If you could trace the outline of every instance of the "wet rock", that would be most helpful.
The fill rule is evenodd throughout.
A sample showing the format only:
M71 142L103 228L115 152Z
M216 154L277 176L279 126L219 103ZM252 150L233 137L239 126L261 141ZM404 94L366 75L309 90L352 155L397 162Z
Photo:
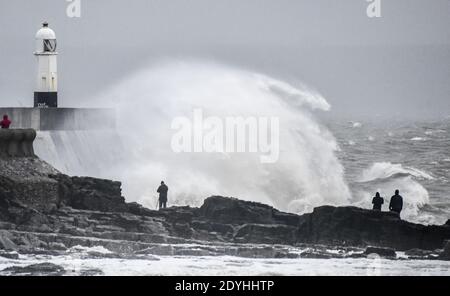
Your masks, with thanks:
M4 252L0 251L0 257L11 259L15 259L13 260L19 259L19 254L15 252Z
M58 184L58 188L60 205L66 205L78 209L83 209L96 210L106 212L126 212L128 209L124 198L121 194L121 183L108 180L86 177L71 177L61 174L57 174L55 175L50 175L50 177L56 180Z
M206 231L210 233L212 232L220 234L226 236L233 235L234 231L234 227L228 224L218 223L213 222L209 221L193 221L191 225L193 229L198 230L202 230Z
M274 258L280 258L291 259L295 259L300 257L300 254L288 252L276 252L274 256Z
M213 221L228 224L244 224L248 223L257 224L278 224L297 225L298 221L298 216L293 214L283 213L267 205L259 203L245 201L234 198L229 198L218 196L213 196L206 199L200 208L198 214L207 218Z
M408 222L399 219L398 215L387 212L380 212L353 207L344 207L322 206L314 209L313 213L301 216L298 231L298 241L306 243L348 246L368 246L372 245L389 247L398 250L406 250L414 248L433 250L440 247L445 239L450 238L450 227L432 225L428 226Z
M359 253L360 252L356 253L352 253L348 255L344 256L347 258L367 258L367 254L366 256L363 252Z
M18 266L14 266L3 269L2 272L4 272L15 275L40 276L38 275L55 276L63 275L65 272L64 268L58 265L51 263L45 262L47 263L42 263L30 265L24 267Z
M135 254L145 255L147 254L163 256L170 256L174 255L175 252L173 246L171 245L156 245L149 247L135 252Z
M424 250L416 248L412 249L405 251L405 255L409 257L420 258L425 258L431 255L436 253L436 251Z
M121 258L121 256L119 254L115 253L109 253L93 251L89 251L88 253L87 251L87 257L93 259L113 258Z
M7 250L17 250L18 248L18 246L11 240L12 238L12 234L7 231L3 231L0 231L0 249Z
M174 255L181 256L217 256L218 254L212 251L199 248L176 248L174 252Z
M440 259L445 260L450 260L450 240L447 240L444 244L444 248L440 256L439 257Z
M80 271L79 275L82 276L99 276L104 275L104 272L100 269L94 268L90 268L92 269L84 269Z
M275 224L276 225L252 224L246 224L239 228L236 233L234 237L234 242L257 243L284 244L294 244L296 241L296 237L295 235L297 230L295 227Z
M339 256L321 252L313 251L305 251L300 254L300 258L317 259L327 259L336 258L336 257L340 258L343 256Z
M10 213L11 207L18 208L32 208L47 213L54 209L58 198L58 185L56 181L48 177L48 173L57 173L57 170L51 167L40 159L31 157L0 158L0 208L0 218L4 221L17 223L15 220L16 216Z
M67 249L67 248L63 243L55 242L50 242L49 244L48 242L48 246L51 250L62 251L66 251Z
M369 246L369 247L366 248L365 253L366 255L375 254L380 255L378 256L385 257L394 258L396 257L396 253L394 249L390 248L385 248Z
M47 243L39 239L38 236L33 233L23 233L22 235L18 236L18 240L20 243L22 249L37 249L41 248L48 247Z
M176 236L184 238L188 238L192 237L192 230L189 223L174 223L172 229L171 234Z
M158 216L157 211L146 208L139 204L135 202L133 202L127 204L128 212L129 212L136 215L143 216Z
M277 253L275 249L274 248L269 246L264 246L266 247L239 247L236 251L235 256L251 258L274 258Z

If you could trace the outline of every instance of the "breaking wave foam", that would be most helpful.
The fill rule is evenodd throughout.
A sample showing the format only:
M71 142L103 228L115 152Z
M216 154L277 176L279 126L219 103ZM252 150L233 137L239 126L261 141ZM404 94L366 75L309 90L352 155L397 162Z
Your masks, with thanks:
M425 187L418 182L421 180L432 180L435 178L425 171L410 167L405 167L400 164L393 164L389 162L374 163L370 168L363 171L361 177L358 181L363 188L361 193L366 207L370 207L371 200L367 197L373 196L377 190L385 199L384 209L387 210L390 198L394 193L395 190L399 190L404 199L404 209L402 213L402 217L408 220L425 223L430 222L421 220L419 213L420 208L429 203L429 194ZM372 189L374 192L367 192Z
M129 199L138 201L150 207L154 207L156 200L155 188L162 179L170 186L169 197L172 204L200 205L205 197L214 194L227 195L267 203L284 210L301 213L323 204L341 205L349 203L350 192L344 178L344 170L335 153L339 148L332 134L313 117L312 110L327 110L331 107L322 96L302 85L297 87L267 76L214 63L194 62L168 62L151 67L132 76L94 100L96 104L115 106L119 114L118 125L127 149L128 161L117 171L117 178L123 181L125 196ZM192 117L193 108L201 108L205 116L277 116L280 121L280 154L278 162L273 164L261 164L258 156L248 153L173 153L169 142L174 132L171 128L171 121L177 116Z

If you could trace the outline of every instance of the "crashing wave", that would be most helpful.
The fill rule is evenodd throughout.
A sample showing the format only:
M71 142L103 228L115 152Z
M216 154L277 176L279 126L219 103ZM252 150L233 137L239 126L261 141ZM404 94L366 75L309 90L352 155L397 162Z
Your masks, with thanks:
M372 167L363 171L361 178L360 177L359 182L366 182L373 181L379 179L384 179L392 177L401 177L412 176L417 178L424 179L432 180L435 178L427 173L418 169L410 167L404 167L400 164L393 164L389 162L380 162L372 165Z
M394 193L395 190L399 190L404 199L404 209L402 213L402 217L408 220L415 221L424 221L419 216L419 210L425 205L429 203L429 194L425 187L418 182L421 180L432 180L435 178L426 172L418 169L388 162L374 163L370 168L363 171L361 176L357 183L359 183L359 195L361 199L361 206L371 207L371 197L376 192L380 192L381 195L385 197L385 202L384 209L387 210L390 198Z
M267 76L214 63L195 62L166 62L143 70L127 79L92 101L103 106L115 106L118 111L118 128L127 147L126 155L130 156L124 164L119 164L115 178L123 181L123 187L126 198L154 207L155 186L163 179L168 184L171 204L198 206L206 196L217 194L232 196L267 203L283 210L300 213L324 204L339 205L348 204L351 194L344 177L344 170L335 153L339 148L334 136L322 125L318 123L312 114L313 110L329 111L330 105L322 96L302 85L295 86ZM192 110L200 108L205 116L223 117L230 116L274 116L280 119L280 153L278 162L271 164L260 163L258 156L250 153L173 153L170 144L174 131L170 129L173 119L180 116L191 118Z

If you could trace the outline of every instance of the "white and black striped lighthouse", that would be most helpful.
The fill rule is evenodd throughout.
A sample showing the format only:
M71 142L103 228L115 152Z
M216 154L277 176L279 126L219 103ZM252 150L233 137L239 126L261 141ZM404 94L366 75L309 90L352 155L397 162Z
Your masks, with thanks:
M37 72L36 85L34 95L34 107L43 108L54 108L58 107L57 85L58 85L57 66L57 58L56 45L57 45L55 32L49 28L48 23L44 22L42 27L36 34L36 50L34 54L37 59Z

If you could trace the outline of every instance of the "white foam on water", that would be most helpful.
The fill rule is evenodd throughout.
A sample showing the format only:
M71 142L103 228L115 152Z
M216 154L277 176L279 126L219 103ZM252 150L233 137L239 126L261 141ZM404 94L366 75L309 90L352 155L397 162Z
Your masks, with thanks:
M391 177L398 174L403 174L410 175L415 177L425 179L432 180L435 178L424 171L415 168L409 167L404 167L400 164L395 164L388 162L379 162L374 164L368 169L364 170L360 179L359 178L359 182L365 182L372 181L378 179L382 179Z
M303 275L332 276L340 275L353 276L364 276L368 275L383 276L393 275L412 276L427 275L446 276L450 275L450 262L435 260L390 260L377 257L373 258L351 259L309 259L305 258L295 259L255 259L226 256L202 257L178 256L158 256L154 259L150 260L143 259L129 260L105 258L99 259L82 259L70 255L64 256L42 258L30 256L25 260L13 260L0 257L0 270L15 265L24 266L46 262L50 262L61 266L67 271L67 275L79 275L84 270L100 269L105 276L157 276L161 275L176 276L266 276L274 275L287 276Z
M447 131L442 129L439 129L435 130L428 130L424 132L425 134L430 136L431 135L443 133L447 133Z
M112 252L102 246L97 246L87 247L79 245L76 245L67 250L68 253L83 253L94 252L104 254L112 254Z
M393 164L389 162L374 163L370 168L363 171L361 177L358 181L360 183L366 183L366 188L369 187L373 188L373 192L369 192L363 190L358 194L361 200L359 206L371 208L371 201L370 196L374 196L375 192L379 192L385 199L384 209L387 210L389 204L390 198L394 193L398 189L403 197L404 207L401 215L404 219L416 222L429 224L434 221L428 216L419 216L420 208L429 203L429 194L425 187L418 182L421 180L432 180L435 178L425 171L410 167L405 167L400 164Z
M425 141L428 139L421 137L415 137L411 138L411 141Z

